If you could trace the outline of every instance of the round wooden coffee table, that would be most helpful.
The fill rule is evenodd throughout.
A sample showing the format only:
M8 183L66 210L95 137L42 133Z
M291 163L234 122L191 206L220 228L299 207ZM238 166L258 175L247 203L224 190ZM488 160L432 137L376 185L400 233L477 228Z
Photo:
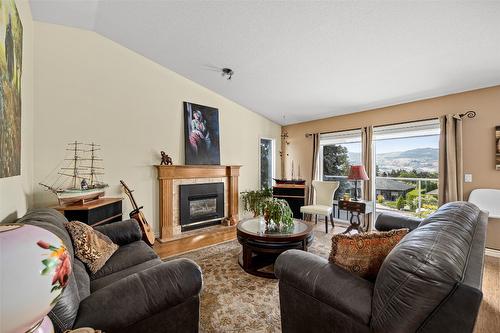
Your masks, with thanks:
M238 260L240 265L247 273L261 277L272 278L276 278L274 272L274 263L279 254L290 249L298 249L306 251L314 239L313 226L305 221L294 219L294 226L288 230L281 231L267 230L265 222L262 217L241 220L237 226L237 236L238 240L242 246L242 251L239 256Z

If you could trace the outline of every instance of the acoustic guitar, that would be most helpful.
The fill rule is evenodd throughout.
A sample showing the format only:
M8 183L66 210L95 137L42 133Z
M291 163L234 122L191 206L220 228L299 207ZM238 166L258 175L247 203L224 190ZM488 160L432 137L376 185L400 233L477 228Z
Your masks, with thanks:
M130 212L129 217L134 219L138 222L141 229L143 235L143 239L148 245L152 246L155 241L155 236L153 231L150 226L146 220L142 211L143 206L139 207L136 202L132 194L133 190L130 190L123 180L120 180L120 182L124 188L125 192L129 198L133 208L134 209Z

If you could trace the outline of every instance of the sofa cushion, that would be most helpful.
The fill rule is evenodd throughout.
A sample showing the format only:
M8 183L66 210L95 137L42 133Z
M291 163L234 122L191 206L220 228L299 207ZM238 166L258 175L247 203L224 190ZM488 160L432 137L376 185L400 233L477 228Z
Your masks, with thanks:
M90 276L91 280L95 280L111 274L139 264L143 262L158 258L157 254L143 241L137 241L126 245L120 246L116 252L111 256L103 267L98 271Z
M89 296L91 291L90 290L90 279L87 271L84 264L77 258L75 258L73 266L73 274L74 274L78 290L80 301Z
M76 318L79 308L80 303L78 290L74 274L72 274L69 279L69 282L61 295L62 295L48 315L52 321L55 327L55 332L63 332L67 330L72 328ZM79 300L76 303L75 300Z
M94 273L101 269L109 258L119 247L111 241L108 237L98 231L95 230L90 226L82 222L74 221L72 222L65 222L65 226L69 233L73 241L75 256L83 262L89 269L93 273Z
M416 229L407 235L391 252L383 263L376 280L372 306L372 316L370 326L374 332L414 332L452 291L457 283L462 280L468 263L469 254L479 220L480 211L475 205L464 202L453 202L443 206Z
M53 233L61 239L69 252L70 252L72 262L74 257L73 245L70 237L67 231L64 226L64 223L68 221L62 214L54 209L46 208L41 209L34 209L29 211L21 218L16 222L19 223L28 224L38 226L43 228Z
M409 231L409 229L398 229L385 232L367 233L350 235L342 234L337 234L332 237L332 249L328 260L350 272L367 279L374 281L384 260L389 253Z
M125 245L132 242L142 240L142 232L140 228L139 223L134 219L127 220L111 223L100 225L93 228L107 236L116 244L120 246Z
M138 272L143 271L149 268L157 265L163 262L159 258L146 261L141 263L124 269L110 274L95 280L92 280L91 285L90 283L91 292L94 292L108 285L128 276Z

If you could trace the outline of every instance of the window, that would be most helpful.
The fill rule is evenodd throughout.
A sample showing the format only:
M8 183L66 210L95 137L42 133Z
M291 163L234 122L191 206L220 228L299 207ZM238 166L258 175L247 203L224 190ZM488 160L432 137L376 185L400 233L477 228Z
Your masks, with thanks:
M361 130L353 130L323 134L320 135L320 154L319 173L324 181L339 181L340 185L335 194L335 199L340 199L345 193L349 193L352 197L354 194L354 186L352 182L347 181L347 177L350 165L361 165Z
M438 182L439 138L439 120L433 120L378 127L374 128L374 142L376 173L376 181L375 186L377 211L395 211L403 214L424 217L435 211L438 204L438 194L437 190Z
M274 139L261 138L259 144L260 148L260 186L262 189L267 188L271 188L274 175L274 157L275 143Z

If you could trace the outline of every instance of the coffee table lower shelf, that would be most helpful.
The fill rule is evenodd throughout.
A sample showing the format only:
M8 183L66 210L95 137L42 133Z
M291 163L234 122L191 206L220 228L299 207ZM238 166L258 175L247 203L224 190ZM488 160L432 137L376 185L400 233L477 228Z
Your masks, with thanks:
M297 249L307 251L314 238L312 233L302 240L289 242L264 242L251 240L238 236L238 240L242 246L242 250L238 258L238 262L244 271L253 275L266 278L276 279L274 271L274 264L278 256L285 251L292 249Z

